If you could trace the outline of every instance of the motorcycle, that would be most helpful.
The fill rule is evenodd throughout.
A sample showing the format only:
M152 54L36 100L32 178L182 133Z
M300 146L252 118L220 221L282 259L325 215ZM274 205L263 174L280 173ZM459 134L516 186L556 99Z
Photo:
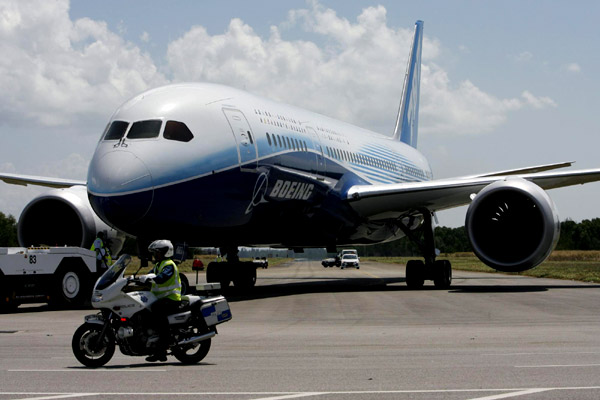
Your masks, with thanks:
M150 309L157 298L142 281L134 276L124 278L125 269L131 261L130 255L123 255L98 279L95 285L91 301L93 307L100 309L99 313L85 316L85 322L75 332L72 339L72 349L77 360L87 367L101 367L113 357L117 344L122 354L130 356L142 356L154 354L155 350L160 338L156 329ZM192 295L183 296L179 309L175 313L168 316L169 324L169 339L168 352L183 364L195 364L204 359L210 350L211 340L217 333L216 325L229 321L232 317L228 303L223 296L204 297Z

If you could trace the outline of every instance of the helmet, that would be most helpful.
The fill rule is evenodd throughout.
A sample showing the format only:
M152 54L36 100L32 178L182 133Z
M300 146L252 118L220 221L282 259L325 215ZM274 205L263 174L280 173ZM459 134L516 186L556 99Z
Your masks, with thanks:
M163 256L168 258L169 257L173 256L174 253L173 248L171 241L167 240L156 240L149 245L148 250L153 253L157 252L162 253Z

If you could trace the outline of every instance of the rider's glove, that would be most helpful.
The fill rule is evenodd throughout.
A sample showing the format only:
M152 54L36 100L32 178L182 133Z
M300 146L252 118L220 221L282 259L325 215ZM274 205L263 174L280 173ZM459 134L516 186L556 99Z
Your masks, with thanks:
M152 281L156 276L155 274L151 273L152 274L142 275L139 278L140 282L145 283L148 281Z

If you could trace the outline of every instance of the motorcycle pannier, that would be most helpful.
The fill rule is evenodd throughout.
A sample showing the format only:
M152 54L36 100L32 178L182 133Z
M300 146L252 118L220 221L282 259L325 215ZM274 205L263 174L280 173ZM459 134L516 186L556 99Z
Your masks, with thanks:
M231 311L227 301L223 296L218 296L216 297L202 299L202 303L201 310L202 314L205 319L208 326L216 325L230 320L232 317Z

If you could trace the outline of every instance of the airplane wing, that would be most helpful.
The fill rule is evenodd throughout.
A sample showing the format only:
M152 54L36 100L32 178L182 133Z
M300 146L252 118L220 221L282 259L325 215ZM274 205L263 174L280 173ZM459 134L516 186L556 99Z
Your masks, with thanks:
M502 171L498 171L490 173L471 176L469 178L483 177L500 176L513 175L524 174L528 174L542 172L557 169L573 166L571 165L575 162L563 162L561 163L557 163L541 165L530 167Z
M521 178L532 182L546 190L591 182L600 180L600 169L591 169L562 172L548 172L498 176L492 173L484 176L469 177L398 184L376 185L355 185L348 190L347 199L352 208L364 217L372 219L392 218L424 208L433 212L469 204L473 196L486 186L496 181Z
M12 184L24 186L31 185L41 186L55 188L66 188L74 186L86 186L86 181L43 177L26 175L22 175L6 173L0 173L0 180L8 184Z

